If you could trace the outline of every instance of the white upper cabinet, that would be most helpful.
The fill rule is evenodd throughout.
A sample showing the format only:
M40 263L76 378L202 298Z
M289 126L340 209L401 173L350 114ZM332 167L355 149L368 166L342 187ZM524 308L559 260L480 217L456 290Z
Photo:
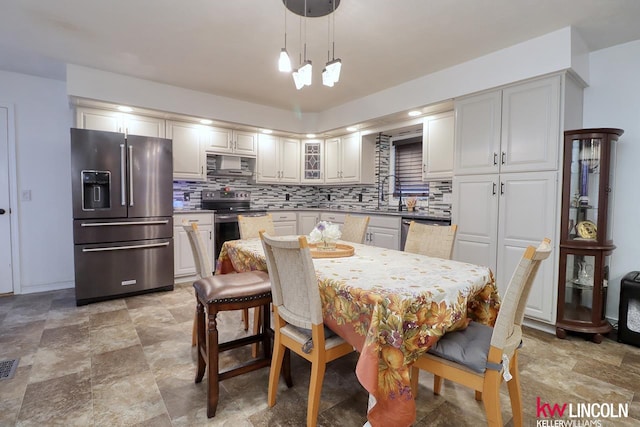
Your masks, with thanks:
M428 181L442 179L451 179L453 172L454 146L454 113L452 111L425 118L423 125L423 180Z
M165 120L158 118L113 111L89 108L78 108L76 111L76 125L78 128L105 131L118 132L127 134L151 137L165 137Z
M258 136L256 132L244 131L213 127L206 127L206 139L204 143L205 152L213 154L233 154L246 157L255 157L257 153L257 146Z
M173 175L174 179L188 180L193 181L202 181L206 180L206 154L203 148L203 128L199 125L183 122L167 121L166 128L167 138L173 139Z
M504 89L462 98L455 101L455 154L454 171L455 175L552 170L557 170L558 160L558 137L560 130L560 75L506 87Z
M365 140L361 138L359 133L356 133L336 138L332 138L325 140L324 150L325 168L325 184L355 183L370 184L374 182L374 172L375 142L372 140Z
M559 144L558 137L560 130L560 75L505 88L502 97L501 172L517 172L551 170L556 170L558 166Z
M300 141L296 139L273 136L273 135L260 134L258 138L257 172L256 181L262 183L299 183L300 179Z
M454 171L455 175L464 174L495 173L499 172L499 161L501 125L501 90L460 99L455 101L455 154Z

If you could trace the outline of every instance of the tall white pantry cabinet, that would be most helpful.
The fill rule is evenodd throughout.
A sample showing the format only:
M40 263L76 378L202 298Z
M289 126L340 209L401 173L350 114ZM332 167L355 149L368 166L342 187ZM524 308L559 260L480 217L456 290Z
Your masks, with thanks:
M494 273L500 294L503 295L520 258L528 245L537 245L545 236L553 241L554 255L542 264L529 297L525 313L528 318L554 325L557 293L558 249L558 229L560 222L561 164L563 130L580 128L582 124L582 96L583 86L567 72L507 86L494 90L461 98L455 101L455 145L452 212L452 221L458 228L454 250L454 259L489 266Z

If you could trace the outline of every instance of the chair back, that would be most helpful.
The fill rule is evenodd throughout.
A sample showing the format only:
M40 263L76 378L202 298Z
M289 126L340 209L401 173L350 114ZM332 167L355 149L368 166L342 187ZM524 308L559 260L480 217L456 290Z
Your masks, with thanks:
M323 323L320 295L318 281L307 241L305 236L289 236L277 237L261 232L261 237L272 288L272 294L273 304L277 307L279 316L287 322L300 328L311 329L313 324L318 325Z
M520 261L513 274L502 300L500 310L493 331L491 342L491 346L502 349L505 354L510 355L520 344L522 336L521 327L527 300L541 262L549 257L551 250L551 241L545 238L537 248L531 246L527 247Z
M417 223L411 220L404 249L407 252L445 259L451 259L455 237L457 230L457 225L444 226L430 225Z
M262 216L247 216L239 214L238 219L240 238L241 239L259 238L259 232L262 230L271 235L275 235L275 231L272 216L270 213Z
M369 216L353 216L349 214L346 214L342 230L341 240L350 242L359 243L364 243L367 228L370 218Z
M183 223L182 225L187 234L195 262L197 274L202 278L213 276L213 271L209 256L202 236L198 231L198 227L196 223Z

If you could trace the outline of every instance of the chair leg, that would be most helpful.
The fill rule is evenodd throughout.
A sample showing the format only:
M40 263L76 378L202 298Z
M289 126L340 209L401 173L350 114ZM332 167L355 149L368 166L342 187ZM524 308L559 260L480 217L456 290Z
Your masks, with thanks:
M196 311L194 315L194 318L192 332L192 344L191 342L192 347L195 347L197 343L197 323L198 317L197 308Z
M209 306L208 311L207 357L208 372L207 379L207 417L210 418L215 416L216 411L219 398L219 366L218 341L217 320L216 322L217 311L215 307Z
M419 376L420 370L416 367L412 367L411 370L411 375L410 379L411 389L413 396L414 399L416 399L418 395Z
M195 381L196 383L200 383L203 379L206 367L206 361L203 356L206 352L206 345L205 324L205 313L203 304L198 301L196 309L196 313L197 347L196 349L197 353L197 369Z
M520 383L518 367L518 352L516 351L513 355L510 362L510 372L513 378L507 383L512 409L514 427L522 427L523 423L522 404Z
M484 382L482 396L487 419L487 423L489 427L503 427L500 404L500 395L499 391L501 382L501 373L496 371L492 371L486 370Z
M245 308L242 313L242 317L244 325L244 331L248 331L249 323L249 315L248 310L249 309Z
M439 376L435 375L434 376L433 390L435 395L440 395L443 381L443 378Z
M291 349L285 348L284 354L282 371L282 375L288 388L291 388L293 385L291 374Z
M276 402L276 397L279 379L285 353L285 347L280 344L280 337L279 333L276 333L274 344L274 349L269 376L268 397L268 406L273 407Z
M307 427L316 427L319 410L320 398L326 366L325 361L315 360L312 363L310 384L309 389L307 417Z
M257 335L259 333L261 326L263 323L261 317L261 308L259 307L255 307L253 311L254 311L253 335ZM252 357L257 359L258 355L258 343L254 343L252 346ZM269 310L269 308L266 309Z

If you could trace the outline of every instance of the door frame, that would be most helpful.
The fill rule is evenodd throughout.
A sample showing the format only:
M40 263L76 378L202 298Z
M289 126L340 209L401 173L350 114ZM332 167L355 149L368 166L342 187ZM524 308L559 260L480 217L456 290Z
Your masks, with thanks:
M19 210L17 184L17 164L15 130L15 112L13 103L0 99L0 108L7 108L7 131L9 188L10 229L10 239L12 264L13 295L21 293L20 255Z

